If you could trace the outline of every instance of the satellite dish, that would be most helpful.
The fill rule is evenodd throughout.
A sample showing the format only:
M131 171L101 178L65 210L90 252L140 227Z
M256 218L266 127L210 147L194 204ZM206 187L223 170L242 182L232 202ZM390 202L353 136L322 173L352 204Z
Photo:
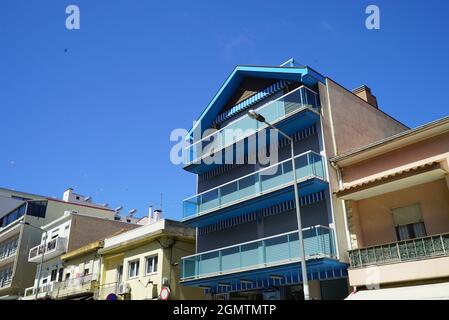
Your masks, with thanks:
M131 216L137 212L137 209L133 209L129 211L128 214Z
M114 209L116 210L114 211L118 212L122 210L123 208L123 206L120 206Z
M92 197L90 196L87 197L86 198L85 196L84 201L88 201L92 199Z

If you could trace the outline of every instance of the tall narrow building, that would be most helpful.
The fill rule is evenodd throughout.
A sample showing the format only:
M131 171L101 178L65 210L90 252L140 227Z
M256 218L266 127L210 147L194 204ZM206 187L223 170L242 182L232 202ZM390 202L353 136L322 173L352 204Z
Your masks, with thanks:
M196 194L183 201L183 222L196 228L196 254L182 258L182 285L200 287L213 299L302 299L302 278L298 227L295 208L294 182L298 185L308 281L311 299L341 299L348 295L347 269L348 265L348 244L343 206L333 194L339 189L337 174L328 159L353 149L401 132L408 128L379 109L376 97L366 85L350 91L307 66L291 64L280 66L237 66L232 72L201 114L186 138L188 145L184 151L184 170L197 175ZM293 139L297 182L293 177L290 140L275 132L267 130L267 125L248 116L251 108Z

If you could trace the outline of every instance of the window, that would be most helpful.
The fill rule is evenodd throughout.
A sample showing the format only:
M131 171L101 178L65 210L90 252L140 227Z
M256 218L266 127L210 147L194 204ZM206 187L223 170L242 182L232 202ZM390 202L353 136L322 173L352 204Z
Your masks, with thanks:
M39 217L44 218L46 214L47 201L29 201L28 204L27 214L31 216Z
M146 258L146 275L150 274L155 273L157 272L158 258L158 257L156 254L155 256L151 256Z
M139 260L135 260L128 263L128 278L130 278L137 277L139 274L139 268L140 262Z
M66 280L70 278L70 273L66 273L65 280L66 278Z
M57 275L58 270L57 269L53 269L51 272L50 281L56 281Z
M87 267L85 270L84 268L84 272L83 275L86 276L89 274L89 270Z
M397 238L399 241L404 240L422 237L426 237L426 231L424 223L422 218L420 204L419 203L411 205L394 209L392 209L393 216L396 232Z
M60 268L58 274L58 282L62 282L63 278L63 268Z

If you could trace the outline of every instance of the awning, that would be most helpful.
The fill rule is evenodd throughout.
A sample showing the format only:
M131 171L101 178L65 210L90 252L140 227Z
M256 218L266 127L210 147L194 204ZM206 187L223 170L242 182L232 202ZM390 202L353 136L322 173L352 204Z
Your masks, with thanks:
M420 184L429 182L444 178L447 172L438 161L428 163L402 170L380 177L346 187L336 193L337 197L346 200L359 200L403 189Z
M394 288L371 290L363 290L352 293L344 300L449 300L449 282L443 283L413 286L407 286Z

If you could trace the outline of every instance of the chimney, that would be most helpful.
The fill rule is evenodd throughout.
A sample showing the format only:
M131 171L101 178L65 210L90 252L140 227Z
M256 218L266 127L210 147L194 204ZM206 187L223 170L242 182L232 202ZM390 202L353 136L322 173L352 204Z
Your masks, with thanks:
M371 92L371 89L365 85L363 85L359 87L352 90L352 94L353 93L371 105L376 108L378 108L377 99Z
M152 206L149 206L148 219L148 223L152 223L153 217Z
M162 211L158 209L154 210L154 222L156 222L160 220L162 216Z

